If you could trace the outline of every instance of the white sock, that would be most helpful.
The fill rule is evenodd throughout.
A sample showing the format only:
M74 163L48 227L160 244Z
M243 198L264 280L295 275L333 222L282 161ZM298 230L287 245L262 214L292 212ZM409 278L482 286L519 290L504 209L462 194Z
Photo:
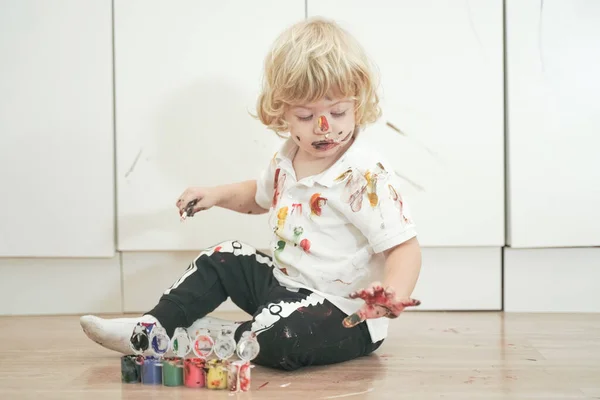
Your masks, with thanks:
M132 354L133 352L130 346L130 341L134 328L138 322L155 323L160 327L160 323L152 315L147 315L131 318L121 318L105 319L90 315L85 315L80 318L80 324L85 334L93 341L108 349L124 354ZM211 337L215 340L222 329L229 329L233 333L243 323L207 316L206 316L195 321L187 330L192 340L199 329L206 329ZM150 353L148 349L143 355L149 355ZM170 349L165 356L171 355Z
M148 315L132 318L123 318L105 319L90 315L85 315L80 318L80 324L84 332L90 339L104 347L124 354L133 354L132 350L130 346L130 339L134 328L138 322L155 323L158 327L160 325L154 316Z
M196 333L200 329L206 329L211 337L215 339L223 329L230 330L234 334L236 329L243 323L241 322L226 320L210 316L206 316L195 321L188 329L188 333L193 339Z

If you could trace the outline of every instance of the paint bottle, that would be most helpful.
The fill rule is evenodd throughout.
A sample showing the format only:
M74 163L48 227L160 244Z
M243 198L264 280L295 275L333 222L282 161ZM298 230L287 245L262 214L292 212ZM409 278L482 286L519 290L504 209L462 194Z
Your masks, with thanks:
M197 331L193 344L192 349L197 358L207 359L212 353L215 346L215 342L214 341L205 329L202 329Z
M134 354L141 355L148 349L150 345L149 336L153 328L157 324L153 323L148 323L138 322L134 328L129 342L130 347Z
M251 374L250 372L252 367L249 361L244 361L242 360L229 363L227 367L228 367L228 375L227 379L228 387L231 392L245 392L250 390L251 382Z
M183 359L178 357L168 357L163 360L162 365L162 381L164 386L182 386L184 383L184 370Z
M141 380L141 365L143 361L142 357L137 355L125 355L121 357L121 383L139 383Z
M217 357L222 360L225 360L229 358L235 353L236 349L236 343L233 334L232 330L227 329L225 330L221 330L214 344L214 352Z
M241 336L237 346L237 354L240 359L244 361L250 361L257 357L260 351L260 347L255 333L251 331L244 331Z
M150 356L144 358L142 367L141 380L142 384L155 385L162 384L162 361L156 357Z
M205 360L201 358L189 358L184 360L184 386L192 388L198 388L205 387L206 381Z
M170 343L170 339L163 327L157 326L152 329L152 330L148 338L149 346L153 354L160 358L169 350Z
M184 358L188 355L192 348L192 342L186 329L178 326L175 330L172 338L170 344L170 349L177 357Z
M227 389L228 370L223 360L214 359L207 362L208 369L206 377L206 387L209 389Z

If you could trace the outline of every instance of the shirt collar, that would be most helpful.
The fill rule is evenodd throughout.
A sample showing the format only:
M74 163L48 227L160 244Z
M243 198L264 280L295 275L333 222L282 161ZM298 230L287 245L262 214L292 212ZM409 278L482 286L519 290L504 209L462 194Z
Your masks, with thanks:
M357 143L358 137L355 137L353 142L346 151L334 164L324 171L307 179L311 182L317 183L326 187L331 187L341 182L337 179L344 174L348 170L350 163L348 162L353 156L360 144ZM292 161L298 147L294 141L289 137L284 143L279 151L275 155L275 160L277 164L283 168L293 172L293 166Z

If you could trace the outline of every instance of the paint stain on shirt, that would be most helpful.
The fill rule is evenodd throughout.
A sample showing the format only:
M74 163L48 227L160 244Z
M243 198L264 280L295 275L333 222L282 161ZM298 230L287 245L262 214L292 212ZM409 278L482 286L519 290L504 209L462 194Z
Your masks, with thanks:
M327 200L324 196L323 198L320 193L315 193L311 196L309 204L310 202L311 215L321 216L322 212L322 208L327 204Z

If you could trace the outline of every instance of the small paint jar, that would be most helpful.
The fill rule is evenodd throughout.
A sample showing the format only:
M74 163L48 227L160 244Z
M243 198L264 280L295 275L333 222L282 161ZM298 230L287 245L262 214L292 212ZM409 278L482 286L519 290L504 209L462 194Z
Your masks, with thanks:
M206 381L205 360L201 358L188 358L184 360L184 375L183 377L185 387L198 388L205 387Z
M244 331L241 336L237 346L237 354L240 360L246 361L250 361L257 357L260 350L260 346L258 342L257 338L254 332L250 331Z
M121 383L139 383L141 380L141 371L142 357L137 355L125 355L121 357Z
M150 356L151 357L145 357L143 361L141 377L141 383L151 385L162 384L162 362L158 358Z
M186 329L179 327L175 329L172 339L170 343L170 348L173 353L178 357L182 358L186 357L192 348L192 342Z
M148 349L150 344L148 335L149 335L155 325L154 323L148 324L149 323L138 322L134 328L131 336L129 341L129 345L134 354L142 355Z
M249 391L251 384L251 365L249 361L237 361L229 363L228 368L228 389L233 392L244 392Z
M164 386L182 386L184 381L183 376L183 359L178 357L170 357L164 359L162 363L162 381Z
M222 360L210 360L208 363L208 369L206 379L206 387L209 389L227 389L227 384L228 370L226 366Z
M170 339L166 332L164 328L157 326L152 330L148 338L148 341L154 355L161 357L169 350L170 343Z

